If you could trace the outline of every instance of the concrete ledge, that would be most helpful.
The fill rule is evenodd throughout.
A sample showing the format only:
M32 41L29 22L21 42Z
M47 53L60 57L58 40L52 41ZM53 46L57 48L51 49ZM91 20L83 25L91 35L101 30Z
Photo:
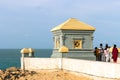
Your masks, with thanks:
M25 69L29 70L33 69L31 70L48 69L62 69L71 71L81 73L83 73L95 76L110 78L120 78L120 64L113 63L103 62L94 61L82 60L78 59L62 58L26 58L22 59L21 57L21 67L23 70L23 62L24 60Z
M29 70L34 69L61 69L61 59L59 58L24 58L24 63L25 69ZM23 60L21 57L21 65L22 63L21 67L23 70Z

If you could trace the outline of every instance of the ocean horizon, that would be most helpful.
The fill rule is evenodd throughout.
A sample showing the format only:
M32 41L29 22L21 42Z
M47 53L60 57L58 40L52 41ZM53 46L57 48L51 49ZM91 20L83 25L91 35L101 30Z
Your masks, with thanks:
M20 68L21 65L20 64L21 52L20 54L21 49L0 49L0 69L4 70L4 69L15 66L15 67ZM45 58L43 57L48 58L50 57L52 53L52 49L34 49L35 51L35 57L38 57Z

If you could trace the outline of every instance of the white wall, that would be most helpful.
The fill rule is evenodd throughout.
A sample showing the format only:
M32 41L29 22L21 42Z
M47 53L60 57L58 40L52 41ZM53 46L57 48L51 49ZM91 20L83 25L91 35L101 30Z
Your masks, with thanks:
M25 65L25 69L30 70L47 69L61 69L61 67L66 70L68 70L78 72L92 75L97 76L111 78L120 78L120 64L105 62L92 61L84 60L77 59L61 58L26 58L24 59ZM21 68L23 69L22 63L23 65L23 60L21 57Z
M63 67L66 71L67 70L78 72L84 73L97 76L111 78L120 78L120 64L113 63L103 62L92 61L84 60L70 59L63 59Z
M37 69L35 70L40 69L60 69L61 67L61 59L59 58L24 58L24 61L25 69L29 70L33 69ZM21 67L23 70L23 60L21 57Z

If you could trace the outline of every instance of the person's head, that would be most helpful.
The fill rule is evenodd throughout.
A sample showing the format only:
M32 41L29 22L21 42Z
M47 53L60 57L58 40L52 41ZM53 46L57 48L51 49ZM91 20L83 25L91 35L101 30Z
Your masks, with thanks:
M103 46L101 42L100 45L101 48Z
M108 48L108 44L107 43L105 47Z
M115 43L113 47L116 48L117 47Z
M94 48L97 49L97 47Z

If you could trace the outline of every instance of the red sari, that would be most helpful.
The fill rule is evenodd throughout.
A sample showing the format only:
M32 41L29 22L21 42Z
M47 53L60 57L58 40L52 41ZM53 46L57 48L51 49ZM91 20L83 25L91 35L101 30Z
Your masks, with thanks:
M117 48L113 48L112 53L112 57L114 62L117 62L118 53L118 49Z

